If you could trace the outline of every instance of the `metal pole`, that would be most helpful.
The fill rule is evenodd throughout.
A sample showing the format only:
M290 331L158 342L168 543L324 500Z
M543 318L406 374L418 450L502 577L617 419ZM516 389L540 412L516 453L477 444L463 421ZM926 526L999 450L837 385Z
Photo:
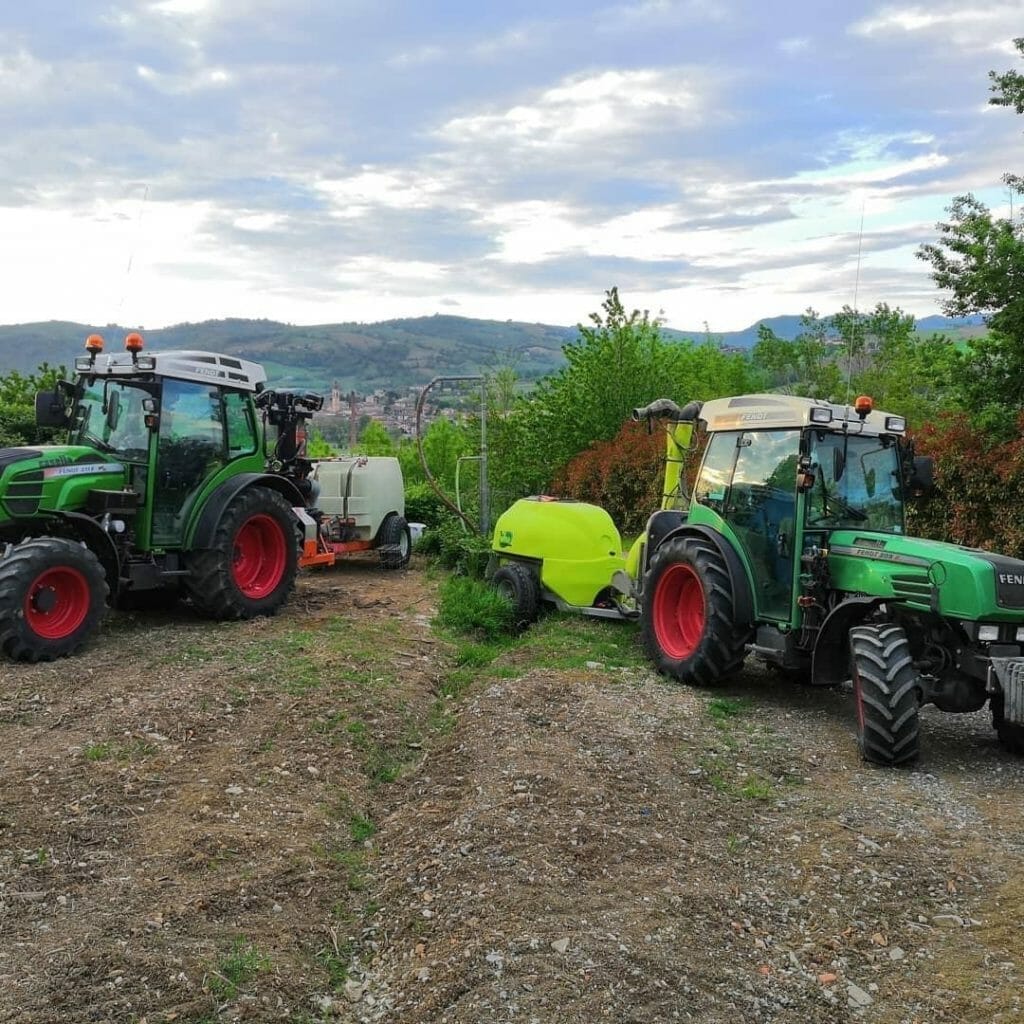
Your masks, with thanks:
M490 497L488 475L487 415L487 377L483 376L481 387L481 446L480 469L480 522L481 532L484 537L488 537L490 533Z

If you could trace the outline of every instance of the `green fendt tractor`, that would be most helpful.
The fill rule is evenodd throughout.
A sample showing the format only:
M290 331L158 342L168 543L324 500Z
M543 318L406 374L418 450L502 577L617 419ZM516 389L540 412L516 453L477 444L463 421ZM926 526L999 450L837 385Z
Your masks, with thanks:
M301 460L301 425L322 398L266 389L263 367L247 361L205 352L142 353L142 338L134 333L126 339L126 353L104 354L102 337L89 336L86 355L76 360L74 379L36 397L36 416L40 426L68 429L68 444L0 449L0 654L17 661L48 660L76 652L95 630L107 603L170 603L186 593L198 610L214 618L236 619L275 613L293 589L302 534L316 527L302 509L310 495ZM277 428L276 450L268 457L264 446L266 421Z
M619 551L619 534L603 509L573 502L523 498L498 520L494 536L493 580L514 602L524 621L535 614L538 599L591 614L639 617L645 649L660 671L688 684L714 685L737 671L748 654L817 686L853 682L861 753L870 762L893 765L911 763L919 753L919 707L928 702L948 712L977 712L988 702L999 738L1008 749L1024 754L1024 560L905 535L904 502L932 490L931 460L914 456L902 417L875 411L865 395L851 407L796 397L766 394L721 399L680 408L665 399L634 412L634 418L666 420L668 435L665 499L627 555ZM686 496L679 463L694 424L703 425L708 441L692 494Z

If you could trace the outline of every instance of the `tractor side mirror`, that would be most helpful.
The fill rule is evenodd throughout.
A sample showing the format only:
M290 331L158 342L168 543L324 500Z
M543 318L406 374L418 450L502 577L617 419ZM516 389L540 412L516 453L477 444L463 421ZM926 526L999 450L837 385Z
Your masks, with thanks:
M61 393L57 391L41 391L36 394L35 401L35 417L37 426L47 428L63 428L69 426L69 417Z
M109 433L114 433L117 429L120 417L120 393L116 391L112 391L107 398L106 423Z
M915 499L921 499L929 497L935 490L934 473L934 460L928 456L914 456L913 461L913 469L907 487L908 497Z

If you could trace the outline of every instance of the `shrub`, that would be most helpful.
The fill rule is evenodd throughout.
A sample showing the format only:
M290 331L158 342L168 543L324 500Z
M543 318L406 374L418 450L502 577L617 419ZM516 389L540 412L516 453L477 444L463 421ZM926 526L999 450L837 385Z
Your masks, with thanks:
M431 529L438 527L442 522L454 516L430 485L422 483L407 484L405 495L405 518L410 522L419 522Z

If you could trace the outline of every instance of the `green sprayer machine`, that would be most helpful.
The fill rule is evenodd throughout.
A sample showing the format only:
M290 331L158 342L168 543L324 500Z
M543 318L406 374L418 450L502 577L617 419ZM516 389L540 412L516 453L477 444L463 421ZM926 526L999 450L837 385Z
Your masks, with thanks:
M684 683L710 687L734 675L750 655L814 686L853 684L860 750L866 760L885 765L911 764L919 754L919 708L929 703L947 712L975 712L988 703L1000 742L1015 753L1024 753L1024 562L994 553L905 535L905 503L933 491L931 459L915 456L903 417L876 410L866 395L850 406L784 395L757 394L678 406L665 398L633 412L634 419L664 423L667 439L664 500L628 552L623 553L619 531L605 510L591 504L543 497L520 499L497 520L492 547L491 578L514 605L521 623L534 618L542 601L589 615L639 619L644 648L659 671ZM692 493L687 495L683 466L697 426L707 437Z

